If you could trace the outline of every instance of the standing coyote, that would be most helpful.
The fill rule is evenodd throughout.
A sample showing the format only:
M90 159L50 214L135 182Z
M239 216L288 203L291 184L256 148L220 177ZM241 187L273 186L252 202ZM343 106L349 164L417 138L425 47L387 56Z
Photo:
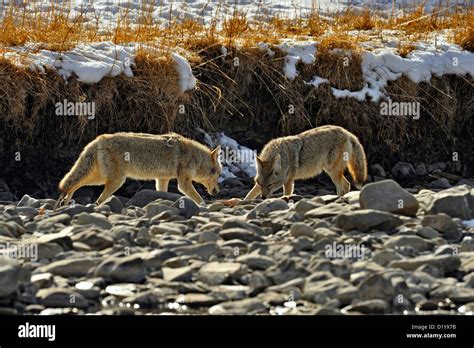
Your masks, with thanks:
M257 173L254 186L244 199L255 199L260 193L264 199L282 186L284 195L292 195L294 187L294 180L311 178L319 174L323 170L330 176L337 189L337 194L341 196L350 191L350 184L343 175L347 166L355 182L360 186L367 178L367 165L364 150L356 136L343 128L338 126L328 125L309 130L296 135L274 139L265 145L260 156L256 157Z
M101 135L87 145L72 168L60 182L59 187L61 194L54 209L61 205L67 205L76 190L83 186L90 185L105 185L103 192L97 200L97 204L101 204L119 188L125 181L127 177L142 180L156 180L156 189L160 191L167 191L169 180L177 177L179 190L199 204L204 202L192 184L193 180L203 184L210 194L218 191L218 180L221 170L219 159L220 145L212 151L202 144L175 133L156 135L140 133L117 133Z

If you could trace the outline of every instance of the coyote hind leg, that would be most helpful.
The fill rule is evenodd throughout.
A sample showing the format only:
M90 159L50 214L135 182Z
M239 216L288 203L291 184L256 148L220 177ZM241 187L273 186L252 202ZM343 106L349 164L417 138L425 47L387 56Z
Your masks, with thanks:
M344 177L344 169L346 168L341 167L343 168L332 168L329 170L325 170L327 174L328 174L335 185L336 187L338 197L339 196L343 196L350 191L350 184L348 180Z

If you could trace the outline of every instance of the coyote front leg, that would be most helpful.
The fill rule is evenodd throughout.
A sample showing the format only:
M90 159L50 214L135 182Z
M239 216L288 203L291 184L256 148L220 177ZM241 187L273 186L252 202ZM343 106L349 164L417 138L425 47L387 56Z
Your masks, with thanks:
M169 179L161 179L157 178L156 181L156 190L159 191L167 192L168 190Z
M196 190L192 183L191 179L187 177L178 177L178 187L179 191L180 191L189 197L198 204L204 204L205 202Z
M286 179L288 180L284 183L283 188L284 196L290 196L293 194L294 186L294 180L292 179Z
M253 188L251 190L246 196L244 199L245 200L250 200L255 199L259 195L261 194L261 190L259 185L257 184L255 184Z

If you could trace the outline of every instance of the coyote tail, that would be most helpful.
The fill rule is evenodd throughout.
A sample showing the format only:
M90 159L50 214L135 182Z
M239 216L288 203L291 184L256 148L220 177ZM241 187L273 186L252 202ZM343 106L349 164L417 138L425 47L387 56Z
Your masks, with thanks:
M356 187L360 188L367 178L367 165L366 156L363 147L357 138L353 137L350 140L352 147L352 154L348 164L348 168L351 175L356 184Z

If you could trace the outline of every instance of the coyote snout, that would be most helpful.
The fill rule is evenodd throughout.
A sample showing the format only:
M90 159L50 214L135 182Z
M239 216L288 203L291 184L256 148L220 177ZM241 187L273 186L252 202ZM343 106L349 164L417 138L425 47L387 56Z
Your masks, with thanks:
M294 184L295 179L306 179L316 176L323 170L329 175L336 187L337 194L341 196L350 191L350 184L344 176L344 172L347 167L357 185L361 185L367 178L367 165L364 150L356 136L341 127L335 126L322 126L296 135L274 139L267 144L262 151L261 155L256 158L257 173L254 186L244 199L253 199L260 195L265 199L281 187L285 196L293 194Z
M219 160L220 146L212 151L202 144L175 133L156 135L140 133L116 133L101 135L87 145L70 171L60 182L59 188L62 193L56 204L56 208L62 204L67 205L76 190L83 186L90 185L105 185L104 190L96 202L100 204L113 194L124 183L127 177L142 180L155 180L157 191L167 191L170 180L176 178L178 182L178 189L199 204L205 203L192 184L193 180L203 184L211 194L219 190L218 179L221 172L221 165Z

